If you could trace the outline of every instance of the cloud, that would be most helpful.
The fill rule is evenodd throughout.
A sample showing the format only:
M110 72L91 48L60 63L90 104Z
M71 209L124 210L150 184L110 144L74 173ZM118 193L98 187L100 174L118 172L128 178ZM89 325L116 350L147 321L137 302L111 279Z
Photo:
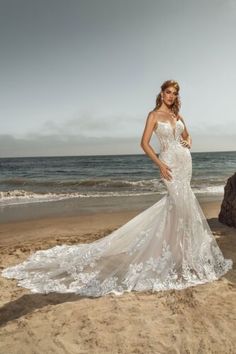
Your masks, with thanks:
M75 135L69 134L51 134L45 135L36 133L26 136L28 137L15 137L11 135L0 135L0 157L14 157L37 156L68 156L91 155L105 155L128 154L144 154L144 152L140 146L140 137L105 137L88 137L79 134ZM235 150L235 135L221 135L220 137L207 135L205 136L192 134L193 142L192 152L197 151L226 151ZM153 135L150 143L156 152L159 153L159 146L156 137Z
M96 118L91 114L85 113L78 118L76 115L65 122L56 122L52 120L45 121L37 132L28 132L27 134L15 136L10 134L4 134L0 135L0 157L48 156L89 155L118 154L135 154L144 153L140 146L140 142L145 122L145 118L126 116L103 116ZM193 140L193 146L192 151L224 151L235 150L235 132L230 129L226 129L224 121L213 126L206 121L198 122L196 126L192 126L187 123L191 135ZM159 142L154 133L151 139L151 144L155 151L159 154ZM229 124L234 128L233 121Z
M221 118L220 122L216 122L212 123L207 120L208 119L199 121L190 125L191 129L189 129L190 133L197 135L202 135L207 137L212 136L216 136L220 139L222 135L231 137L230 136L234 135L234 140L236 137L236 126L233 120L228 120L228 118L226 122L225 118Z
M82 135L71 135L67 134L61 135L51 134L47 135L33 134L24 138L16 137L9 135L0 135L0 157L13 157L36 156L54 156L85 155L114 154L127 154L129 153L134 154L142 152L139 142L140 138L113 138L109 137L105 138L97 137L86 137Z
M117 137L121 138L136 137L141 137L146 121L146 116L141 114L137 116L137 115L120 114L114 115L102 115L98 116L91 113L86 112L82 113L74 113L71 118L61 122L54 119L44 121L38 131L42 135L46 134L65 135L78 135L88 137ZM234 123L233 119L229 119L227 115L227 119L224 117L214 121L210 120L206 117L195 120L185 119L186 124L190 133L191 134L209 136L216 136L227 135L231 136L232 134L236 137L236 126ZM28 132L27 137L36 133L34 132Z
M132 134L133 125L137 123L137 118L135 117L124 115L97 116L87 113L78 115L76 114L71 118L64 122L56 122L53 120L48 120L43 123L41 128L39 131L43 134L53 133L60 134L78 134L86 136L98 136L107 135L107 132L112 135L117 135L117 133L123 135L124 133L124 128L126 133L129 132Z

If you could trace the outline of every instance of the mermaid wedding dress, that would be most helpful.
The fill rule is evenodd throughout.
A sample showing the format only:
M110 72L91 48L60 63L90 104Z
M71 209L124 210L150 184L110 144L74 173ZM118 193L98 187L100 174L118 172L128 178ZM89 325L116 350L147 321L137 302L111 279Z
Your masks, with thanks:
M160 151L159 158L167 163L171 169L172 181L163 180L167 188L167 194L160 200L105 237L87 244L69 245L58 245L46 250L37 251L22 263L6 268L1 272L4 277L18 279L18 285L29 289L34 293L47 293L52 292L81 294L85 296L98 297L110 293L120 295L126 292L151 290L151 292L172 289L181 289L216 280L232 268L232 259L225 259L212 233L205 217L190 185L192 173L192 161L189 149L180 143L181 135L184 129L184 123L178 119L174 130L169 122L158 122L158 126L154 131L160 143Z

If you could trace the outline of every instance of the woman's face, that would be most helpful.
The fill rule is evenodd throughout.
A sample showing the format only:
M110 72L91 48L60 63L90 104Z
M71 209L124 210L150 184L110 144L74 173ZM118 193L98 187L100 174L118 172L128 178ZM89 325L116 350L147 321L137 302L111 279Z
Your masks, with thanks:
M163 99L164 103L168 105L168 106L173 104L175 100L178 95L178 93L174 86L170 86L164 90L162 94Z

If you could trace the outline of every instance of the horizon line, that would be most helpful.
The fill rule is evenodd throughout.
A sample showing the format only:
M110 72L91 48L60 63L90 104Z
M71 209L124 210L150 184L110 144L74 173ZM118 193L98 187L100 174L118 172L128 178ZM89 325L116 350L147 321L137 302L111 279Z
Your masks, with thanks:
M122 154L100 154L82 155L42 155L24 156L0 156L0 159L11 158L34 158L39 157L37 158L44 157L85 157L104 156L126 156L141 155L148 156L147 154L143 153L130 153L124 154L124 153ZM236 150L218 150L216 151L197 151L191 152L191 154L198 153L209 153L232 152L236 152Z

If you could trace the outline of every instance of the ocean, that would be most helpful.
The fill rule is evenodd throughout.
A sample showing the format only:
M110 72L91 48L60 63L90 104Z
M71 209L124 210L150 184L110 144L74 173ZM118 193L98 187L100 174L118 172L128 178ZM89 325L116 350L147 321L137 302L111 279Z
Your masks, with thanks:
M146 154L134 154L132 155L107 155L85 156L39 157L0 158L0 207L18 204L46 202L75 198L96 198L109 197L118 198L124 196L161 195L166 193L166 188L160 178L159 169ZM216 196L223 196L224 186L227 180L236 170L236 152L206 152L196 153L192 152L193 170L191 185L195 195Z

